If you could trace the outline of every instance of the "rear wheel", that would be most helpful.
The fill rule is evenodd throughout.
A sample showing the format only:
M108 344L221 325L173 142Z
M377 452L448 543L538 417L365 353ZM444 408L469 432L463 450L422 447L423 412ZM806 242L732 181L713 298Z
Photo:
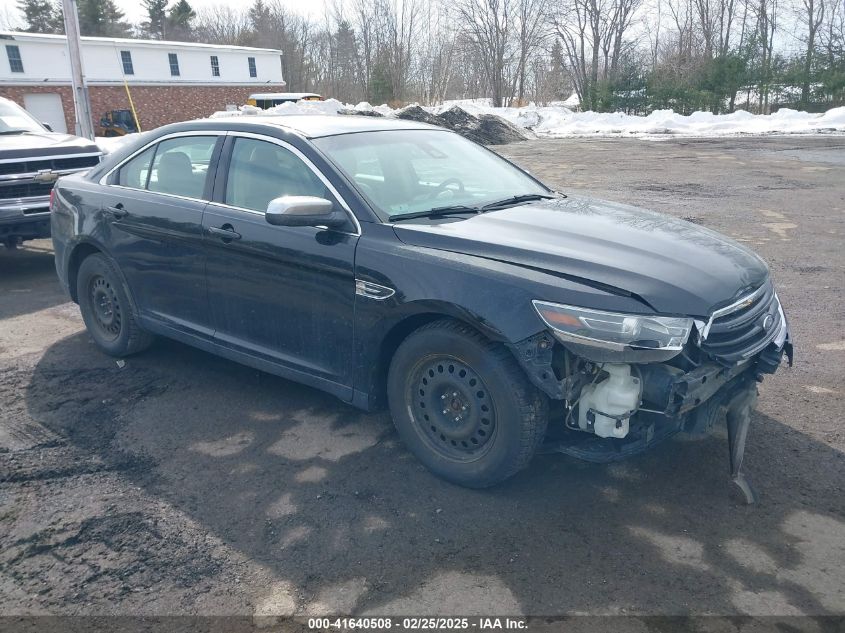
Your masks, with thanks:
M80 266L77 276L77 295L83 319L88 330L97 345L109 355L120 357L136 353L148 348L153 339L152 335L140 328L133 315L127 291L120 277L112 262L102 254L92 254L85 259Z
M436 474L452 482L471 487L486 487L502 481L527 465L544 436L548 414L548 399L531 384L508 350L487 340L470 327L452 320L441 320L425 326L410 335L400 346L393 358L388 377L388 394L392 416L400 436L419 460Z

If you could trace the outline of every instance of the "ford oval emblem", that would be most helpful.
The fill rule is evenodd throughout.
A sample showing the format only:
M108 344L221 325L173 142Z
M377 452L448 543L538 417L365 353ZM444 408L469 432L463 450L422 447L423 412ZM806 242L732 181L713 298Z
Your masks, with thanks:
M771 314L767 314L763 320L762 324L762 328L764 331L768 331L774 323L774 316Z

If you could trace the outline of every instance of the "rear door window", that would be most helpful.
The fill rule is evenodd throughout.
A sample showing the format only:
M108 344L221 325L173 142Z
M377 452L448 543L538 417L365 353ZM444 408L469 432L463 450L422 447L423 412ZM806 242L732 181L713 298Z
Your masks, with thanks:
M154 146L144 151L127 162L119 169L118 176L116 183L121 186L136 189L146 189L150 168L155 150Z
M155 156L153 160L147 187L149 191L164 193L192 198L202 198L213 152L217 140L217 136L191 136L165 140L157 145Z
M123 164L117 172L117 177L110 182L125 187L201 199L204 193L211 160L218 136L188 136L165 140L145 150Z

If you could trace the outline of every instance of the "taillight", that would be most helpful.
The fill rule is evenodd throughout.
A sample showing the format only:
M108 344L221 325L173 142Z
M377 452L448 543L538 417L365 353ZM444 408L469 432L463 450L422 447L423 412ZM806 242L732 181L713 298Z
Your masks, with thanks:
M55 189L51 189L50 191L49 202L49 208L51 212L53 209L54 199L55 193Z

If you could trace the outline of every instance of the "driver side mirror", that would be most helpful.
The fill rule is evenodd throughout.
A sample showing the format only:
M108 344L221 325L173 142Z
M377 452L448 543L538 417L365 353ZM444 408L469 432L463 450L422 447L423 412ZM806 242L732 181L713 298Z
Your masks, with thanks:
M269 224L279 226L324 226L328 228L340 228L346 225L348 221L346 214L336 209L334 203L326 199L312 196L284 196L270 200L265 215L265 219Z

